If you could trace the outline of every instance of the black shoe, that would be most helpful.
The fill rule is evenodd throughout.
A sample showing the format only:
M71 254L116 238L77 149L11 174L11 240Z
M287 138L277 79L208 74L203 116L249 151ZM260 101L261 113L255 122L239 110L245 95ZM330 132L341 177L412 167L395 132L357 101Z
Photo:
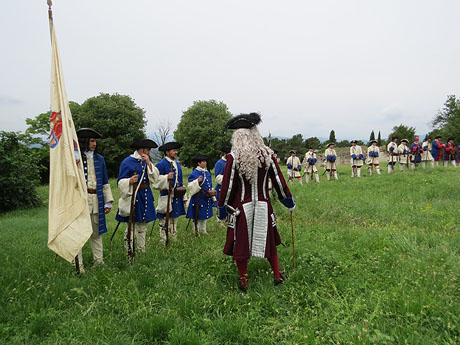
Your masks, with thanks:
M240 277L238 281L238 288L243 292L247 292L248 279L247 276L242 276L244 277Z
M274 280L274 284L275 286L279 285L284 282L284 279L285 281L287 277L284 273L280 273L280 277L281 275L280 279L276 279Z

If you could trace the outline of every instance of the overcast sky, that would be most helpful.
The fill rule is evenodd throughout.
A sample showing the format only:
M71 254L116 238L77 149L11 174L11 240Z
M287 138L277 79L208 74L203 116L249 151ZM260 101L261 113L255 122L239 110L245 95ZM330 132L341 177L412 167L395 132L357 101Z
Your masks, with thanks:
M102 92L128 94L146 111L148 121L147 132L152 134L158 121L169 121L176 126L183 112L196 100L214 99L226 103L233 114L255 111L261 112L263 123L260 127L261 133L289 137L300 132L305 137L328 137L332 128L340 139L368 139L372 129L386 137L393 126L403 124L416 127L418 134L423 135L430 130L429 123L451 93L460 96L460 19L460 0L330 0L316 1L224 0L166 1L138 0L54 0L53 12L69 100L80 103ZM0 90L1 130L26 130L25 120L49 109L50 60L51 53L46 0L4 0L0 14L1 77Z

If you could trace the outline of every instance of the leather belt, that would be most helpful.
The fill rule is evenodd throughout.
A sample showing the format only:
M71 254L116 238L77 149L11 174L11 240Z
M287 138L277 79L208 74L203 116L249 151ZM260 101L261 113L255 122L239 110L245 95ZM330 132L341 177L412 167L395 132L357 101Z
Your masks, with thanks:
M97 194L97 190L95 189L89 189L87 190L88 194Z
M143 190L149 187L149 183L145 182L143 183L141 183L138 190Z

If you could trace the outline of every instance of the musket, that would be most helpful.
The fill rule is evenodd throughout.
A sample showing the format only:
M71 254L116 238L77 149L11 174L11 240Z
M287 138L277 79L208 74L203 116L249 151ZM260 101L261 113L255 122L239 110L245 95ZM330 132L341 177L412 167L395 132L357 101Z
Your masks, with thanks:
M135 258L134 241L134 237L136 236L132 236L133 233L135 229L133 218L134 216L134 208L136 197L136 192L135 192L137 188L138 182L134 182L132 186L132 190L133 190L131 197L130 211L128 223L127 237L128 247L128 255L131 260L132 264L133 263Z
M195 194L196 196L196 201L194 218L194 222L195 236L197 237L199 236L198 229L198 223L197 225L199 209L200 204L199 204L201 193L201 189ZM198 183L199 185L199 180Z
M167 205L167 207L165 219L165 230L164 228L165 234L165 246L168 246L169 244L169 222L170 214L169 216L170 210L171 195L172 189L172 180L170 180L168 188ZM170 171L171 173L173 170L173 165L171 162Z

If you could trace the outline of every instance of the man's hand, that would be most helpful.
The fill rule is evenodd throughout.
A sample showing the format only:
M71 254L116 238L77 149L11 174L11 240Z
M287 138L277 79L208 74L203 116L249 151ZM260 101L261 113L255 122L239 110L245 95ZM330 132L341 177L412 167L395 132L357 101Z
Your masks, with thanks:
M144 160L148 163L146 164L151 164L149 155L144 153L140 153L140 154L142 158L142 160Z
M201 183L203 179L203 177L201 176L198 177L198 182Z
M104 210L105 215L106 214L110 213L111 209L111 208L106 207Z
M169 172L168 175L168 180L172 180L174 176L174 172Z
M133 184L138 182L138 175L136 172L129 180L129 184L132 185L133 185Z

